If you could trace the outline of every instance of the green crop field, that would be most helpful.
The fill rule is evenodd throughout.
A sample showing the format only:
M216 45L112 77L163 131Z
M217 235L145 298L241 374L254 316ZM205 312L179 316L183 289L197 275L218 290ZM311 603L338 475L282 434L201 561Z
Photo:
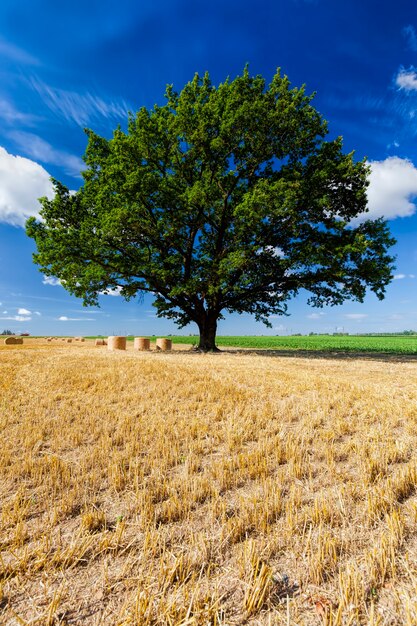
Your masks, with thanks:
M407 354L417 354L417 336L334 336L319 335L311 336L217 336L217 346L240 348L287 350L333 351L370 352L383 352ZM198 337L171 336L173 343L198 344Z
M315 335L313 336L218 336L216 342L219 347L241 349L271 350L318 351L328 352L377 353L404 354L417 355L417 335L356 336L352 335L347 336ZM174 344L198 345L198 336L179 336L168 336ZM156 340L155 336L148 336L151 342ZM128 336L128 340L133 341L133 336ZM87 337L93 339L97 337Z

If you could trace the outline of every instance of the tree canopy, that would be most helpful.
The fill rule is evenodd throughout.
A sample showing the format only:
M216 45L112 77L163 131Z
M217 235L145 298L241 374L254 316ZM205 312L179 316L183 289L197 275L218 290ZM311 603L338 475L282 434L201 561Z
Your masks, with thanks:
M384 220L357 220L367 209L367 166L365 161L355 162L353 153L344 154L341 138L326 141L327 123L312 105L313 95L306 95L304 87L294 89L279 69L268 86L262 76L251 76L247 67L242 74L215 87L207 74L195 77L178 93L168 85L165 104L129 115L127 133L118 127L109 140L89 130L82 187L75 193L54 179L55 196L52 200L41 198L41 219L29 218L26 233L35 240L38 250L33 258L45 275L58 277L68 291L83 299L85 305L97 305L99 294L117 287L126 299L148 292L154 294L157 314L175 320L181 328L193 321L199 326L201 350L215 349L216 324L224 312L248 313L268 325L270 315L286 314L288 300L302 289L309 291L312 306L336 305L350 299L362 302L368 288L382 300L387 283L392 279L393 260L387 249L394 243Z

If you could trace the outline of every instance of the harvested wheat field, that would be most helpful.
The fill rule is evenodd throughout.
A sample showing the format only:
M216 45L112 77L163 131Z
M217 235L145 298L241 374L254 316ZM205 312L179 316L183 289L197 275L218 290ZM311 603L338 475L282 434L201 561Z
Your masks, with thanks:
M416 625L417 613L417 363L267 357L248 354L202 355L175 351L171 353L115 352L93 347L93 341L77 344L51 344L44 340L21 346L0 346L1 492L1 624L117 626L296 625Z

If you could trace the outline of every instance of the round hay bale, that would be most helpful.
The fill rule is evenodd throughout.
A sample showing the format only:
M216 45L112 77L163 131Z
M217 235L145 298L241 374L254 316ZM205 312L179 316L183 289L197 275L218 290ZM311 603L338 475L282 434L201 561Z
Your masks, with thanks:
M108 343L108 349L113 351L114 350L126 350L126 337L122 336L109 336L107 341Z
M101 346L105 345L104 340L102 339L96 339L95 342L95 346Z
M85 342L85 338L83 337L81 337L79 338L80 342Z
M146 351L150 350L150 341L148 338L140 337L136 337L135 339L134 337L134 342L133 349L135 350L142 351Z
M156 343L156 349L162 351L170 351L172 348L172 340L164 338L157 338Z
M71 343L72 342L72 338L67 338L66 341L67 343Z
M14 345L19 344L19 345L23 344L23 338L19 337L10 336L4 339L4 344L7 345Z
M108 345L108 341L105 339L103 339L103 343L106 347Z
M47 337L47 342L51 342L52 340L52 339L50 336L48 339Z

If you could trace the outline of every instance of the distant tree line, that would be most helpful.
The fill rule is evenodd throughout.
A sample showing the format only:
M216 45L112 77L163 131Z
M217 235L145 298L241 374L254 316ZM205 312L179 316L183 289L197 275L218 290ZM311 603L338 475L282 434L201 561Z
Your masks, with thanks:
M360 336L410 336L417 335L417 330L413 330L409 329L411 330L404 330L399 332L395 332L369 333L360 333Z
M417 335L417 330L407 330L396 332L392 332L370 333L353 333L354 336L367 336L374 337L397 336L413 336ZM332 335L335 336L346 336L351 333L345 332L323 333L309 332L309 336L328 336Z

